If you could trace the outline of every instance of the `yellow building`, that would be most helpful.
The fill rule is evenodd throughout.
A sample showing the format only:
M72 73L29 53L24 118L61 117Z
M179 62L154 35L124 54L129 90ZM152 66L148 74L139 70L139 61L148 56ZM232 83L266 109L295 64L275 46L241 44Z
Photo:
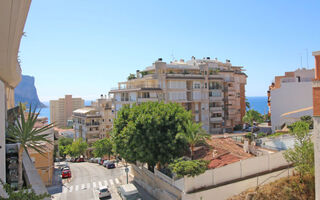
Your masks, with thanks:
M65 95L65 98L60 98L57 100L51 100L50 103L50 118L51 122L55 122L58 127L67 127L67 122L68 120L72 120L72 112L77 109L80 108L84 107L84 100L80 98L72 98L72 95Z
M49 140L53 143L51 144L50 144L46 142L42 142L38 145L40 145L45 149L43 155L38 152L32 149L28 149L28 152L30 157L34 164L34 165L38 172L43 182L46 186L48 186L52 184L53 175L54 171L54 156L53 158L54 150L54 131L53 126L52 128L42 133L43 134L49 134L47 138ZM40 128L46 125L47 125L47 118L38 118L38 119L34 127L35 128Z
M135 75L131 74L126 82L119 82L117 87L110 91L114 98L115 112L119 111L124 104L141 103L141 102L152 101L177 102L182 104L187 110L191 110L195 121L203 123L203 128L208 132L214 134L233 131L234 126L242 124L242 118L245 114L245 86L247 77L242 68L238 66L233 66L228 59L224 64L216 59L212 60L209 57L201 59L197 59L193 56L191 60L186 62L183 60L166 63L160 58L149 67L142 71L137 70Z

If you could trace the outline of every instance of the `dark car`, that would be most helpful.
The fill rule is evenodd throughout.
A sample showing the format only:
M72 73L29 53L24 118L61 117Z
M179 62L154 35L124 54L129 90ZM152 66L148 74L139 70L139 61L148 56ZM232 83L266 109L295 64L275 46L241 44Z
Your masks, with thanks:
M77 162L84 162L84 158L78 158Z
M110 169L111 169L115 168L115 164L113 163L109 163L108 165L107 163L107 168Z

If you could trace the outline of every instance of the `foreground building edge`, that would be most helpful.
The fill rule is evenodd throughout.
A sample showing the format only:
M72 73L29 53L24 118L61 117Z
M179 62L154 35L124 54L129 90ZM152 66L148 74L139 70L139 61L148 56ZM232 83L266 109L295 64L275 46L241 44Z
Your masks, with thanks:
M315 78L313 82L313 109L314 129L314 154L315 174L315 190L316 200L320 200L320 130L320 100L320 51L317 51L312 53L313 56L315 56Z

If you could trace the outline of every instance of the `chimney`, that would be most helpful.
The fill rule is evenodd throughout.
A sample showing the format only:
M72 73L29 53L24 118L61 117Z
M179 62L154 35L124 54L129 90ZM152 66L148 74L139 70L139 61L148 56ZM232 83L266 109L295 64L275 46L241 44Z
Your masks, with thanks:
M184 59L180 59L180 62L183 63L184 63Z
M194 60L195 60L195 56L192 56L191 59Z
M140 78L140 70L136 70L136 77L137 79Z
M207 57L207 60L210 60L210 57Z
M162 58L158 58L158 61L162 62Z

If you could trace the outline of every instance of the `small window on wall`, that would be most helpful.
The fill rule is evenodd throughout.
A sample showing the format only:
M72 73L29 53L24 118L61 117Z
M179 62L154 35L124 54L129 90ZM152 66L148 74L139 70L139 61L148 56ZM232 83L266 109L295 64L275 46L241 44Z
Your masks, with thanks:
M207 88L207 83L205 83L205 88Z

